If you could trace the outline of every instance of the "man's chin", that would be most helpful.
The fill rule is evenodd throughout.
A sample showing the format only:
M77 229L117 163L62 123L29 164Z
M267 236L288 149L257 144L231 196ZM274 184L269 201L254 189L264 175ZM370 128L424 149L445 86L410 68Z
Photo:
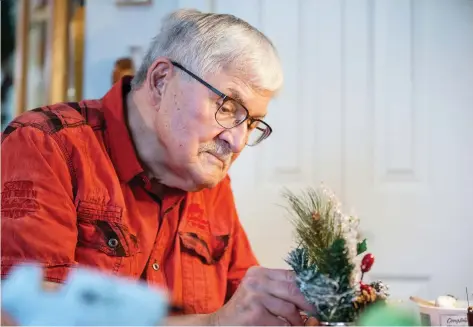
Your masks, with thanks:
M207 179L207 180L201 182L199 188L200 190L205 189L210 189L215 187L223 180L223 176L222 178Z
M226 170L224 171L219 171L218 173L212 174L203 174L194 178L196 187L196 191L199 191L204 189L208 189L212 188L216 186L223 180L226 175Z

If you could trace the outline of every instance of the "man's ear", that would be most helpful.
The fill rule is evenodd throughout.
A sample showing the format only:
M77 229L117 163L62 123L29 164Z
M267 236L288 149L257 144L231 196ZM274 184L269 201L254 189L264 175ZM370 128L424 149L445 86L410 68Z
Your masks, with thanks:
M151 67L149 68L146 83L147 84L148 96L153 107L159 107L163 95L168 82L171 77L173 67L167 58L157 58Z

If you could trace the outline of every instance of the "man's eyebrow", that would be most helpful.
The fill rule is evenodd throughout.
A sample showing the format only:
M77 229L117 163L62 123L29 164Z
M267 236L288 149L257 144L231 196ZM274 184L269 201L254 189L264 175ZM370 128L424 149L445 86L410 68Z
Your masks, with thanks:
M241 93L237 90L233 88L229 88L228 91L228 96L230 97L242 105L246 108L248 109L241 95Z
M228 91L228 96L239 103L243 106L249 111L249 109L244 102L239 91L233 88L229 88ZM261 119L265 118L266 115L261 116L261 115L259 116L251 116L255 119Z

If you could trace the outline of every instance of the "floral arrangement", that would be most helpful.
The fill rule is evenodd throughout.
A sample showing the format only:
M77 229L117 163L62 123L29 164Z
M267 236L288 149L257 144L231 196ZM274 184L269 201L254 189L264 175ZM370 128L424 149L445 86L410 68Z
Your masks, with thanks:
M300 195L287 191L284 195L289 203L288 209L295 227L298 247L290 252L286 261L295 271L297 284L307 301L315 306L316 310L305 314L315 317L319 322L330 323L354 323L368 306L375 303L384 303L389 296L388 287L380 281L364 284L363 277L371 268L374 262L374 256L367 252L367 239L362 239L359 230L359 218L344 214L341 209L341 204L332 192L322 186L318 190L310 189Z

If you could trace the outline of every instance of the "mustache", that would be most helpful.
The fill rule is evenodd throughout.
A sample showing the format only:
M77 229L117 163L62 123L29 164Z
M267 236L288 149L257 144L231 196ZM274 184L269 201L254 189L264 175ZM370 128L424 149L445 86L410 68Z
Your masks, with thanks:
M210 142L204 144L199 147L199 153L206 152L208 152L215 156L224 161L231 159L233 153L229 145L225 142Z

